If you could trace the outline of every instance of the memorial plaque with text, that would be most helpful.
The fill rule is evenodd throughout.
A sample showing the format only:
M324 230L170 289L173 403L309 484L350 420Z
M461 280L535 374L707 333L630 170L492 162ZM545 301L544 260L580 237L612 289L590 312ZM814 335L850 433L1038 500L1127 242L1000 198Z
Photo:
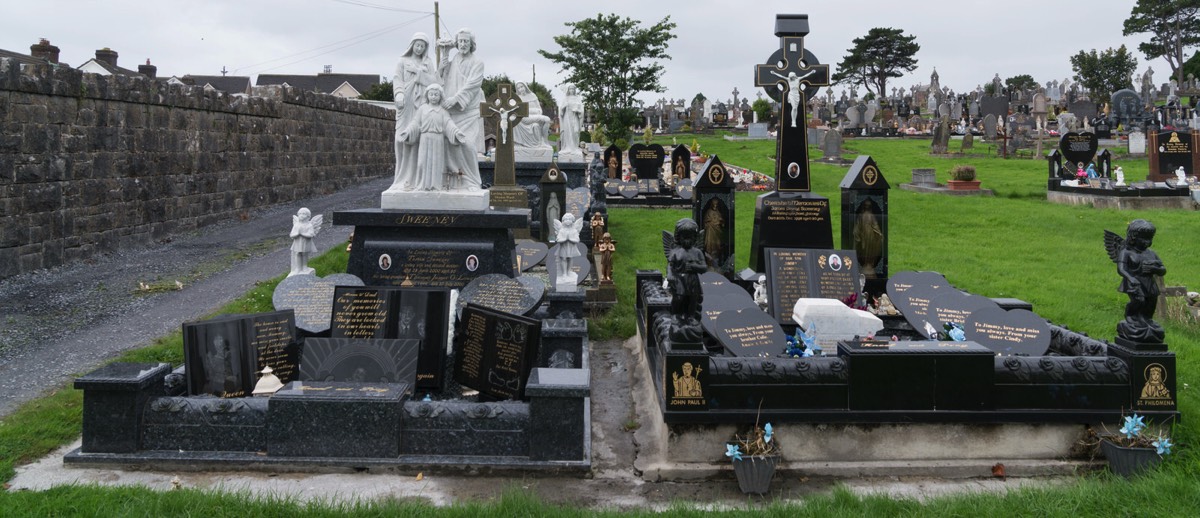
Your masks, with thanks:
M1157 169L1159 176L1156 180L1164 177L1174 179L1176 170L1182 166L1187 177L1197 174L1193 169L1194 160L1193 155L1195 151L1192 146L1192 134L1187 131L1172 131L1159 132L1156 140L1158 145L1157 152Z
M998 355L1043 356L1049 347L1051 338L1049 324L1042 318L1030 311L1022 309L1005 310L998 307L976 310L967 320L965 328L966 339L976 342L991 350Z
M788 248L833 249L833 240L829 199L812 194L782 193L767 193L756 198L755 216L751 244L750 267L760 272L764 271L765 263L763 249L768 248Z
M702 319L703 329L713 336L733 355L745 357L773 357L781 353L786 345L786 336L778 323L769 315L755 307L736 310L721 311L715 318Z
M524 272L543 262L547 256L548 246L544 243L527 240L518 240L516 244L517 262L519 271Z
M281 379L294 379L298 360L298 345L295 340L295 321L293 312L289 310L247 315L228 315L204 321L183 324L185 366L189 395L209 394L224 397L244 397L251 393L258 379L258 373L264 366L271 366Z
M338 338L380 339L415 339L420 341L416 386L423 389L441 390L449 325L449 290L432 288L366 287L339 287L335 293L333 322L331 337Z
M781 324L793 325L792 311L799 298L819 298L843 300L852 295L861 293L857 258L854 251L847 250L768 248L766 252L767 262L767 276L768 310Z
M375 286L394 286L460 289L473 279L487 272L481 266L496 252L490 242L456 242L447 240L430 247L427 242L423 247L401 241L376 242L365 241L367 260L376 267L367 269L363 279L367 284Z
M1071 169L1074 169L1081 164L1085 168L1098 151L1098 138L1095 134L1088 132L1081 133L1069 132L1060 137L1060 150L1064 159L1071 164Z
M629 199L633 199L637 197L640 190L638 182L621 181L618 186L618 193L624 198Z
M460 384L477 390L482 394L495 399L523 399L526 382L537 358L541 334L539 321L506 313L502 313L469 303L463 311L456 337L454 378Z
M288 277L279 283L273 293L272 302L276 310L294 309L296 327L312 333L321 333L330 329L335 286L364 286L363 281L356 276L348 274L335 274L320 279L314 275L299 275Z
M889 280L887 288L887 294L897 309L906 319L911 326L921 332L925 337L932 338L931 331L935 333L941 329L940 324L934 322L935 318L930 317L930 306L933 300L940 295L954 290L950 287L949 283L942 275L935 272L919 272L905 271L893 275Z
M476 279L461 290L458 299L458 308L459 312L469 304L474 304L497 311L519 315L531 315L544 301L546 290L544 284L532 277L522 276L523 281L528 279L529 283L524 283L500 274L489 274Z
M640 179L653 179L659 176L666 154L665 150L661 144L652 144L648 145L640 144L632 144L628 151L631 166Z
M999 307L996 303L989 298L977 295L964 293L957 290L946 290L941 294L932 300L928 314L931 317L930 321L940 330L944 329L943 324L954 323L965 327L967 321L974 312L984 309Z

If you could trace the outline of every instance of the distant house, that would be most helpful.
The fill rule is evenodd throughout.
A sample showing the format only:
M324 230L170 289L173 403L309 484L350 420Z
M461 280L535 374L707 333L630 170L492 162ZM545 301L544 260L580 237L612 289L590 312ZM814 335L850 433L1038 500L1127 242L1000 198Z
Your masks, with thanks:
M220 76L198 75L185 75L181 78L172 77L168 82L202 87L206 90L214 90L232 94L251 94L251 82L249 76Z
M59 61L60 48L50 44L49 40L45 39L41 39L37 44L31 45L30 50L31 51L28 55L17 52L0 49L0 58L9 58L14 60L18 63L24 65L48 64L58 66L70 66Z
M106 47L95 51L95 56L76 68L84 72L105 75L144 76L152 79L156 78L157 67L150 64L148 58L145 65L139 65L137 71L124 68L117 65L118 56L117 52Z
M368 74L354 74L320 73L315 76L307 75L261 74L257 77L256 86L275 85L285 85L304 90L319 92L352 99L358 98L380 82L378 75Z

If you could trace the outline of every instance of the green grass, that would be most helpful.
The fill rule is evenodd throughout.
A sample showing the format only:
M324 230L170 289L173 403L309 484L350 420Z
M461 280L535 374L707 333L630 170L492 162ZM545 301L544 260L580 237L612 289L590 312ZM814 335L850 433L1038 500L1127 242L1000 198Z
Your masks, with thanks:
M1042 159L998 159L977 139L973 156L929 157L929 139L881 140L846 139L844 157L870 153L893 188L889 194L890 271L937 270L958 287L988 297L1017 297L1031 302L1039 315L1096 337L1111 338L1126 300L1116 289L1118 277L1103 248L1103 229L1122 233L1131 219L1148 218L1159 228L1153 247L1168 267L1167 284L1200 288L1200 262L1194 260L1195 212L1174 210L1120 211L1056 205L1045 202L1046 164ZM806 498L801 506L768 506L764 514L786 516L893 515L1005 516L1022 515L1070 516L1124 514L1175 516L1200 507L1196 482L1200 465L1195 417L1200 402L1192 385L1200 374L1200 360L1196 354L1200 328L1193 322L1162 320L1172 350L1177 353L1177 399L1184 419L1174 427L1176 450L1156 472L1131 482L1098 473L1060 487L1012 490L1005 494L959 495L924 502L856 496L844 490ZM27 515L164 515L245 516L429 514L525 516L591 514L557 507L511 492L494 502L464 504L434 511L420 503L391 501L362 504L310 504L186 490L163 493L140 489L71 487L36 493L0 493L0 509L19 509ZM610 230L618 243L613 272L620 302L611 312L589 320L592 339L625 338L635 334L633 277L638 269L665 269L660 234L691 211L675 209L632 209L610 208ZM79 435L81 394L66 387L27 404L0 423L0 480L10 480L15 465L40 457ZM995 197L957 197L912 193L897 187L910 180L912 168L934 168L943 183L955 164L974 164L984 188L995 190ZM698 136L702 152L718 154L725 163L765 172L773 172L774 141L726 141L717 136ZM835 243L840 241L839 183L848 168L817 164L812 167L814 191L831 199ZM736 195L737 268L746 266L756 192ZM164 361L181 364L182 343L178 332L149 347L123 355L120 361ZM217 313L269 311L271 293L281 277L262 283ZM311 262L321 276L344 270L347 255L341 247ZM1148 170L1145 161L1125 161L1120 152L1114 164L1124 166L1128 182L1142 180ZM690 144L694 136L682 135L677 142ZM698 513L677 509L668 514L689 515ZM657 137L657 143L669 144L672 139Z

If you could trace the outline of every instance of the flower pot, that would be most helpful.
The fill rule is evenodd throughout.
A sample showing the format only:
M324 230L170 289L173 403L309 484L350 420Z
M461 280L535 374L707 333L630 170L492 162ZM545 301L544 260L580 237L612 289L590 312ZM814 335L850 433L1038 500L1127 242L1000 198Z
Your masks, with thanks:
M780 459L780 455L771 455L767 456L747 456L739 460L733 460L733 466L741 492L749 494L763 494L767 493L777 465Z
M1108 461L1111 471L1124 477L1129 477L1139 474L1160 464L1162 459L1153 448L1122 447L1106 439L1101 441L1101 449Z
M981 180L972 180L968 181L956 180L948 180L948 185L951 190L959 191L978 190L981 183Z

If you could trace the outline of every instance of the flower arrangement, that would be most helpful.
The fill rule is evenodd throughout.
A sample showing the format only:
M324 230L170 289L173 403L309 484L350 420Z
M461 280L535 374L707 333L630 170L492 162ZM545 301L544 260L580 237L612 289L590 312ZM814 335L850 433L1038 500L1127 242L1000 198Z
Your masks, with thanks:
M1154 448L1159 456L1170 454L1173 444L1168 436L1163 434L1151 435L1146 431L1147 426L1144 421L1144 417L1135 413L1124 418L1123 426L1118 430L1118 434L1109 435L1106 439L1121 447L1132 448Z
M735 435L733 441L726 444L727 450L725 455L733 461L739 461L746 457L763 457L777 453L777 445L773 441L773 428L769 422L760 428L756 423L747 436Z
M974 166L968 165L955 165L951 171L951 178L957 181L973 181L976 177L976 170Z

